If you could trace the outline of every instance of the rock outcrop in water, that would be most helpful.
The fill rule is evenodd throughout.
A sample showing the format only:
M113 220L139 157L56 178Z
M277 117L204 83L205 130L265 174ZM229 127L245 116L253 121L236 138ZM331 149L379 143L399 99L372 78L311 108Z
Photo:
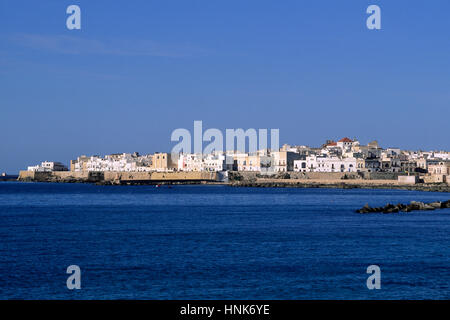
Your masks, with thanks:
M450 208L450 200L442 202L436 202L428 203L412 201L410 204L388 204L383 207L371 207L367 204L360 209L356 210L357 213L367 214L368 213L386 213L384 214L392 213L418 211L423 211L434 210L439 209Z

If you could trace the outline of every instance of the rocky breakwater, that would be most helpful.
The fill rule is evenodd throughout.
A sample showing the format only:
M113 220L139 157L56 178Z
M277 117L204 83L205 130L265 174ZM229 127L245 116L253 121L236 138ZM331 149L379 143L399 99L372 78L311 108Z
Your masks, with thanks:
M413 201L409 204L388 204L382 207L371 207L367 204L360 209L356 210L357 213L365 214L372 213L382 213L386 214L403 212L405 213L413 211L426 211L440 209L450 208L450 199L449 201L426 203Z

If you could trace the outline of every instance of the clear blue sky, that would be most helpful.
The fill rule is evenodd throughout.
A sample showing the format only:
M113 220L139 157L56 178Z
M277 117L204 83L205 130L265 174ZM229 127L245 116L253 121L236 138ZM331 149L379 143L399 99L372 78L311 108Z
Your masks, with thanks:
M102 154L137 151L145 153L171 150L170 133L177 128L192 128L194 120L203 120L204 128L280 128L280 143L319 145L327 139L337 139L344 136L358 137L364 144L376 138L383 147L393 146L411 149L450 149L450 0L347 1L255 0L103 1L50 0L44 1L0 0L0 171L14 172L44 160L68 162L80 155ZM382 31L371 31L366 28L366 7L375 3L382 8ZM80 5L82 12L82 30L66 29L66 7L71 4Z

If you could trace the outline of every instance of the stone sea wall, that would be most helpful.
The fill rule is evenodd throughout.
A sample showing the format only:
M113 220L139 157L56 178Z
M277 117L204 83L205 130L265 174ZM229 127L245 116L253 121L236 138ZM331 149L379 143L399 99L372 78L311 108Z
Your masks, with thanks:
M50 182L73 183L86 183L109 184L140 184L167 183L173 182L176 183L192 183L211 182L218 181L218 174L214 172L73 172L69 171L63 172L41 172L21 171L19 177L18 181L35 182Z
M229 185L237 187L285 187L308 188L337 188L350 189L354 188L375 189L396 189L425 191L444 192L450 192L450 185L443 183L425 183L409 184L397 181L399 174L390 174L371 175L371 179L365 179L356 173L290 173L280 173L273 175L263 175L253 172L230 172L229 177ZM385 179L389 177L395 177L395 179Z

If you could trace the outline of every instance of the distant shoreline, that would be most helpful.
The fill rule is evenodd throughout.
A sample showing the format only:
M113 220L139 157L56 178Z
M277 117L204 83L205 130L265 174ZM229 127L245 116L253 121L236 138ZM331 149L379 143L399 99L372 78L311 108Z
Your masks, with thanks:
M7 181L14 181L18 180L19 176L20 175L1 175L0 178L0 182Z

